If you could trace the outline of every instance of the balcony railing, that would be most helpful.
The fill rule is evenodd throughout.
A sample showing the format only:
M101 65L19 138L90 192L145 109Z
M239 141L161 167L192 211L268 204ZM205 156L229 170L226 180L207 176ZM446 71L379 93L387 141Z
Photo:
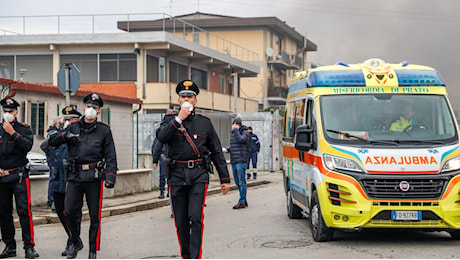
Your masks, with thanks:
M143 21L153 21L158 20L163 21L163 26L162 31L166 31L172 33L177 36L196 43L205 47L210 48L230 56L230 57L257 65L259 58L257 53L217 36L190 23L163 13L139 13L137 14L103 14L81 15L52 15L30 16L0 16L0 36L13 35L63 34L77 34L124 33L128 33L131 23ZM126 30L122 30L118 28L118 24L121 20L126 24ZM166 23L172 23L175 27L166 29Z

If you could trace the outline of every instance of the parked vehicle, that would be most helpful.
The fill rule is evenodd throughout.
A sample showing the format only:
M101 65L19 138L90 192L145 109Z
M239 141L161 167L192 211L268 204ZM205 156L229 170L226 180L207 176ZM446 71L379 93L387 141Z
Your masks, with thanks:
M389 64L379 59L370 59L361 64L339 64L321 67L299 73L289 88L283 142L284 183L287 200L287 211L289 218L299 218L308 215L313 239L319 242L333 239L334 229L340 229L357 231L367 228L394 228L419 229L427 231L448 231L453 239L460 239L460 151L458 125L448 98L445 84L438 71L426 66L411 65L406 62L399 64ZM406 114L416 113L413 119L405 119Z
M48 174L49 172L49 168L47 163L46 156L43 154L34 152L30 152L26 155L30 163L30 175L41 175Z

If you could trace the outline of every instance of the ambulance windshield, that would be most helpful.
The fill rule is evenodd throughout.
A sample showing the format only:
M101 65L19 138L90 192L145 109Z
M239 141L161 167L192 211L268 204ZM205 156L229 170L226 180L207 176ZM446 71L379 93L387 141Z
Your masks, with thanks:
M332 143L355 143L360 145L364 143L387 145L423 145L444 144L457 142L458 139L453 115L451 113L446 98L441 95L411 95L374 94L370 95L356 95L322 96L320 100L322 124L325 137Z

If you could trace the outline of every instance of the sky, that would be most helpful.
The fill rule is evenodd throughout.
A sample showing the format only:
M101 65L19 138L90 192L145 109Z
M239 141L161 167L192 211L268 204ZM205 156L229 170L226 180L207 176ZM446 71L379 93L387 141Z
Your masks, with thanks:
M197 12L242 17L277 17L315 43L319 49L308 54L308 61L316 64L327 65L342 61L348 63L359 63L371 58L380 58L387 62L396 63L407 61L412 64L428 65L440 71L448 86L448 92L454 109L460 110L460 77L460 73L456 71L460 65L460 53L456 50L460 37L460 1L456 0L309 0L139 0L122 1L118 0L81 0L75 1L39 0L14 0L2 5L0 16L70 15L83 14L117 14L164 13L175 16ZM0 18L0 29L2 29L2 23Z

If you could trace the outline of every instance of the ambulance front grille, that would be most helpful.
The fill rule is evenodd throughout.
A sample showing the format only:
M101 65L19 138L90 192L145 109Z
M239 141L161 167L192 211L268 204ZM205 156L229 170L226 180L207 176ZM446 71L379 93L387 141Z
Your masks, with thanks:
M376 178L362 179L361 182L368 196L375 199L436 199L440 198L447 182L444 178L409 178L405 177L403 178ZM404 187L408 190L403 191Z

